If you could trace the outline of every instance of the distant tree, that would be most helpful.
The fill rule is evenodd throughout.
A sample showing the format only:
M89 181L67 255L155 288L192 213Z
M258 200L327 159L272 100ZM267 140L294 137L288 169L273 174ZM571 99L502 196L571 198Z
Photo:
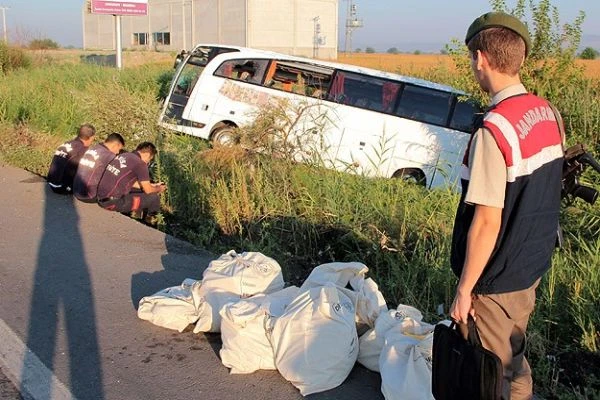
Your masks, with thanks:
M444 55L448 55L449 53L449 52L447 48L443 48L440 50L440 54Z
M392 47L387 50L387 53L392 54L398 54L399 52L397 48L396 47Z
M600 52L599 51L595 49L590 47L587 47L580 53L579 58L587 60L593 60L597 58L600 54Z
M356 49L355 50L356 53L361 53L362 51L362 49L360 48L358 48Z
M28 46L30 49L37 50L53 49L57 49L60 47L58 43L53 40L48 38L43 38L45 39L37 39L31 40Z
M421 51L417 49L418 50L416 50L412 53L415 55L419 55L423 53Z
M370 54L375 53L375 49L372 47L366 47L365 52Z

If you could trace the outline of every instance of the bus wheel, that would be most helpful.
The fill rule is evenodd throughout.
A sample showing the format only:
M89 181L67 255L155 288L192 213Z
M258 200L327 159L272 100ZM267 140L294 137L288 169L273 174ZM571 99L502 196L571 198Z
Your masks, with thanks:
M407 182L413 183L424 187L426 184L426 178L424 174L420 169L414 168L405 168L396 171L392 177L402 179Z
M236 130L235 126L223 124L214 129L211 135L211 140L213 145L228 146L232 146L239 143L239 136Z

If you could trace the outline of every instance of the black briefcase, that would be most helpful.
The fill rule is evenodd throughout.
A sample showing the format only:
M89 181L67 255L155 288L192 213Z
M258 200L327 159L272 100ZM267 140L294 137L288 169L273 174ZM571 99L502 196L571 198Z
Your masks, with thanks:
M435 326L432 353L432 394L436 400L499 400L501 396L503 376L503 368L499 357L492 352L482 347L480 338L474 320L469 315L468 326L468 340L464 339L456 323L452 322L450 326L439 324Z

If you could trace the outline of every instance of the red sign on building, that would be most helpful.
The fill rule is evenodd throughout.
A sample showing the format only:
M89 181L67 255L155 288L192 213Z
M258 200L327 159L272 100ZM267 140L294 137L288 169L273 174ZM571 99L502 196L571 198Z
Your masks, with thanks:
M131 0L121 1L99 0L91 0L91 12L97 14L123 15L136 16L147 15L148 5L148 0Z

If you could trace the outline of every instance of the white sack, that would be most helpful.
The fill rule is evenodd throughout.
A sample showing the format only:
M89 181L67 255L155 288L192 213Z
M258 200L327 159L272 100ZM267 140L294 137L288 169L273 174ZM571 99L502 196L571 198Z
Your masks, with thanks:
M375 326L375 322L380 314L388 312L387 305L382 293L379 291L378 286L371 278L367 278L363 283L362 287L357 290L358 294L357 305L357 320L368 325L371 329Z
M422 321L422 313L417 309L413 307L405 305L399 305L397 309L381 313L375 322L375 327L369 330L360 337L359 342L359 351L358 362L372 371L379 372L379 363L380 355L385 343L385 335L392 327L401 325L406 317L416 321Z
M341 288L345 288L349 285L358 295L357 300L357 322L366 324L370 327L373 327L375 321L380 313L387 310L386 302L377 285L371 278L365 279L365 276L368 271L368 267L362 263L356 262L335 262L320 265L314 268L299 290L302 291L332 283L336 286Z
M201 300L200 289L202 282L191 279L185 279L181 285L164 289L151 296L144 297L140 300L137 313L139 318L165 328L177 330L181 332L189 325L195 323L199 317L199 308L201 308Z
M316 287L320 287L330 283L341 288L345 288L349 283L354 290L362 287L365 276L368 271L368 267L362 263L356 262L334 262L320 265L314 268L304 282L300 289L302 291Z
M300 293L287 308L282 316L275 321L271 338L275 357L275 364L281 375L299 389L302 395L306 395L331 389L341 385L352 370L358 354L358 340L355 323L355 293L329 283L324 286L312 288Z
M260 369L275 369L273 349L267 335L272 318L282 315L285 309L298 294L299 288L293 286L268 295L260 294L238 302L226 304L221 310L221 336L223 344L220 353L222 363L231 370L231 374L242 373L251 373Z
M385 334L385 344L380 356L380 366L382 381L381 390L386 400L432 400L431 387L431 380L433 333L434 326L407 318L401 324L393 327Z
M257 252L246 252L239 254L232 250L212 261L204 272L200 293L204 302L194 332L220 332L221 318L219 312L224 305L230 302L236 302L242 298L250 297L259 294L267 294L283 289L284 283L280 265L275 260Z

